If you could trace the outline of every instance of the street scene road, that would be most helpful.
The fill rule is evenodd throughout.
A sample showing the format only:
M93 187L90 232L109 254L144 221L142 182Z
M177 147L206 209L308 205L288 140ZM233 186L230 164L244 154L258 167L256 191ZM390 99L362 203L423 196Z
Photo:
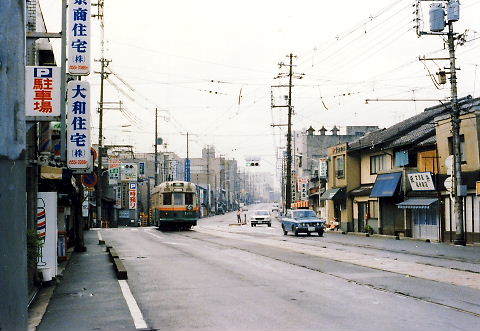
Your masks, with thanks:
M73 331L164 330L171 331L402 330L480 330L480 98L479 79L480 39L479 0L409 0L331 1L245 0L235 6L224 0L141 0L0 0L0 311L0 331Z
M425 330L467 330L480 322L480 262L477 248L454 247L441 244L356 237L327 232L324 237L283 235L278 221L274 221L271 227L237 226L235 213L202 219L192 231L162 232L153 227L135 228L101 229L103 238L115 246L129 272L129 284L146 322L150 328L161 330ZM271 204L260 204L248 208L247 221L252 210L271 208Z

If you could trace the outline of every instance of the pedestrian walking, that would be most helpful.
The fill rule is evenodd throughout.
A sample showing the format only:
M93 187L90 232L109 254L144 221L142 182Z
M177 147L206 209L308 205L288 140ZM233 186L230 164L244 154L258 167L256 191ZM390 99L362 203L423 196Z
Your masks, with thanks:
M240 224L242 223L241 216L241 209L238 209L237 212L237 223Z

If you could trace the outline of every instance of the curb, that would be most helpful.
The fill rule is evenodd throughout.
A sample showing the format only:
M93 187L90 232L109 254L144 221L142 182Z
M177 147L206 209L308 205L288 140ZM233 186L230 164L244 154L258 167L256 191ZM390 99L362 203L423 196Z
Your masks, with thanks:
M118 280L124 280L128 279L128 273L124 265L114 247L110 245L106 245L106 249L108 253L110 261L113 263L113 267L115 271Z

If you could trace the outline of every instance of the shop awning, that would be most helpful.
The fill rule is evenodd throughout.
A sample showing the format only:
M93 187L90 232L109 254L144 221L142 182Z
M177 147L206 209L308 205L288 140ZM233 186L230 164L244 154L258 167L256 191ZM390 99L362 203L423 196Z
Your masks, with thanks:
M348 193L352 196L369 196L371 193L373 186L369 185L371 186L362 186L358 187Z
M339 200L343 198L344 198L345 188L333 188L327 190L321 195L320 200Z
M383 174L378 175L372 190L370 197L390 197L394 196L397 190L402 174L400 171L395 173Z
M401 209L427 209L431 207L431 205L438 201L438 199L436 198L411 198L401 203L397 204L397 207Z

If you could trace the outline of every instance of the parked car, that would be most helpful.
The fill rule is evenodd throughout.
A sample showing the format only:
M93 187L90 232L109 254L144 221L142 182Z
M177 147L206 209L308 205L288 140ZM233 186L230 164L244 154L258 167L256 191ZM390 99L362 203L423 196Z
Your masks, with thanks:
M299 209L295 210L287 210L286 214L284 218L282 218L282 226L283 234L287 235L290 230L296 237L300 233L305 233L309 235L316 232L321 237L323 236L325 228L325 220L319 219L313 210L303 209Z
M269 228L270 226L271 228L271 216L269 211L267 210L255 210L252 215L250 221L252 227L257 225L258 224L267 224Z

